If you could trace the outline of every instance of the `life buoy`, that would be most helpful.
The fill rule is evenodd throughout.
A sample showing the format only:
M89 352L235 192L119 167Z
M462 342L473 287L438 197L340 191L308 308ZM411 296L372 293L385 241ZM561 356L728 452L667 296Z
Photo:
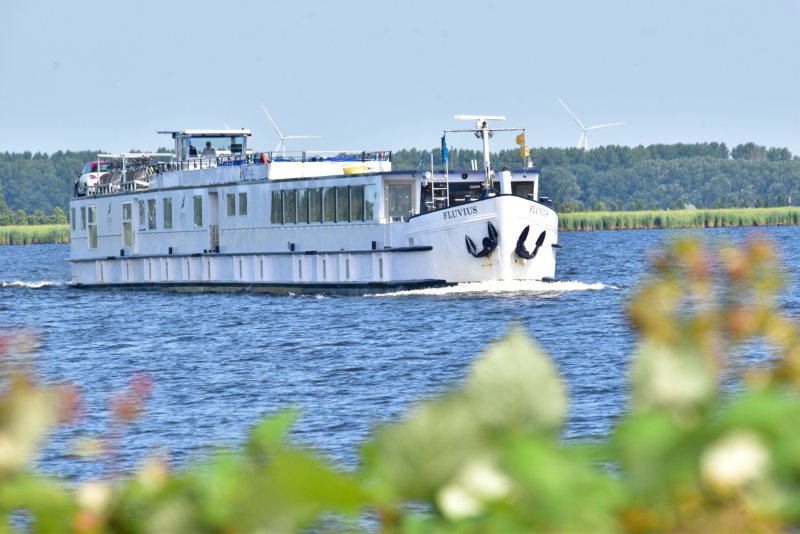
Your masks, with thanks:
M270 162L266 153L261 153L261 155L260 159L262 164L267 164Z

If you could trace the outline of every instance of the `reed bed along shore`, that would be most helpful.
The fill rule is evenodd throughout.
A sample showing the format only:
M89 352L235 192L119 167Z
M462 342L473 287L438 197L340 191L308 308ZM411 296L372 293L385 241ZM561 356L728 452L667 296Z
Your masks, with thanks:
M800 207L779 207L773 208L695 209L691 210L641 211L615 212L580 212L559 214L559 229L565 231L600 230L644 229L695 228L734 227L739 226L783 226L800 224Z
M69 225L63 225L53 224L51 225L7 226L0 226L0 245L33 244L62 244L69 243Z

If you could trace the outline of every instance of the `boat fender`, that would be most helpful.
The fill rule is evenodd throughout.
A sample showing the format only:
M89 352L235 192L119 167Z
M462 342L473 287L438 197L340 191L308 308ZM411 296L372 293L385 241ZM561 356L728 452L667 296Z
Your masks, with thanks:
M270 162L266 153L261 153L260 160L262 164L267 164Z
M478 258L487 256L497 248L498 244L498 232L491 222L488 222L488 237L484 237L482 241L483 249L479 252L476 246L469 236L465 236L466 246L469 253L474 257Z
M536 256L546 237L546 231L542 231L536 241L534 251L529 253L525 246L525 242L529 233L530 227L529 225L524 228L519 237L516 245L515 252L520 258L527 259L532 259Z

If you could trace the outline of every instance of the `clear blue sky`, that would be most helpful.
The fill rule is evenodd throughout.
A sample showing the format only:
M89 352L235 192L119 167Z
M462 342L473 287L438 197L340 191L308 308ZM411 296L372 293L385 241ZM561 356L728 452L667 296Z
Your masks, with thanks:
M250 127L256 149L273 149L278 139L258 105L264 102L285 134L321 135L323 139L288 142L289 149L389 150L437 147L442 129L463 126L452 119L454 114L500 114L509 117L505 125L527 127L530 146L575 147L581 132L557 101L560 96L586 125L622 121L626 125L590 132L589 146L719 141L731 148L742 141L786 148L800 156L800 0L520 1L333 1L329 0L210 2L206 0L113 2L78 0L67 2L28 0L0 2L0 151L101 149L107 151L152 150L170 143L155 130L194 128ZM474 137L450 135L449 143L478 149ZM513 136L497 136L492 149L514 148Z

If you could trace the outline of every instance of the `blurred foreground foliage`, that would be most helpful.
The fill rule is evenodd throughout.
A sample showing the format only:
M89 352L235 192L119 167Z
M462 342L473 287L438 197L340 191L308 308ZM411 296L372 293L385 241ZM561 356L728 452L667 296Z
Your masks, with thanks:
M69 386L42 386L33 381L30 360L36 351L35 339L7 334L0 343L3 364L0 421L0 529L51 532L289 532L306 531L469 532L782 532L800 529L800 338L797 327L779 312L777 298L782 279L771 244L757 240L711 253L699 241L678 241L654 258L652 275L628 306L632 323L640 336L630 365L630 405L606 440L564 443L561 434L568 408L567 391L552 362L517 328L480 355L462 388L413 408L403 420L378 429L364 446L361 464L355 471L340 470L286 439L295 413L280 413L256 425L241 449L219 452L195 465L173 472L159 455L151 458L132 473L72 484L46 477L33 467L36 453L52 426L75 418L76 392ZM109 435L83 448L109 455L117 435L142 412L148 391L147 378L134 377L129 388L111 402L115 422ZM743 355L757 346L756 357Z

